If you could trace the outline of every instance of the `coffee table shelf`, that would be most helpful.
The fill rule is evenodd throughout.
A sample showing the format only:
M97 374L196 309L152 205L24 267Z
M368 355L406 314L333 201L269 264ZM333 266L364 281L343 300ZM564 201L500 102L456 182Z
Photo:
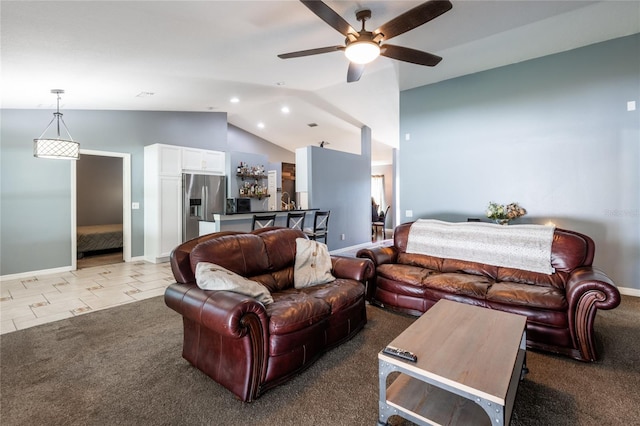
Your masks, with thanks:
M452 422L464 425L474 424L479 425L491 425L490 421L482 408L474 402L468 399L406 375L401 375L387 388L387 404L395 408L406 417L417 422L421 422L437 424L448 424Z
M526 354L526 317L450 301L441 300L389 344L415 353L419 359L414 363L388 355L382 352L378 353L380 392L378 425L385 425L390 416L398 415L421 425L508 425L519 381L522 375ZM388 385L388 376L393 373L399 373L393 382Z

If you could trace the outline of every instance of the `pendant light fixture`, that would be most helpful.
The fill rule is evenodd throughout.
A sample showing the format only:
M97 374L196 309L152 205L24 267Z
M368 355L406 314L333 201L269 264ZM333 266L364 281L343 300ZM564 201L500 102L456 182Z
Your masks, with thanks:
M60 94L64 93L64 90L56 89L52 89L50 92L57 95L57 109L52 120L39 138L34 139L34 157L54 159L65 159L78 160L79 156L79 143L74 141L70 134L68 129L62 118L63 114L60 111ZM45 138L44 135L55 121L57 125L57 138ZM60 127L61 123L67 133L69 140L60 138Z

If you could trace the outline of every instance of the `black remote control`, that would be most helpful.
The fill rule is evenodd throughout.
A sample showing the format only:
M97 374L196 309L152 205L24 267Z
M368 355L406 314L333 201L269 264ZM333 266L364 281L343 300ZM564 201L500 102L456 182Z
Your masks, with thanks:
M417 356L414 354L412 352L397 348L390 346L388 346L383 349L384 353L397 357L413 362L417 362Z

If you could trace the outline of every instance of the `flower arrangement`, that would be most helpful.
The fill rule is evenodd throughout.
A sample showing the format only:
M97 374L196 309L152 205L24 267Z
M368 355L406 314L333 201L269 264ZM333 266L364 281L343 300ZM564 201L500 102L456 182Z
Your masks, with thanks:
M509 221L523 216L527 213L525 209L518 205L518 203L511 203L507 205L501 205L494 202L490 202L486 212L487 217L494 220L498 223L505 224Z

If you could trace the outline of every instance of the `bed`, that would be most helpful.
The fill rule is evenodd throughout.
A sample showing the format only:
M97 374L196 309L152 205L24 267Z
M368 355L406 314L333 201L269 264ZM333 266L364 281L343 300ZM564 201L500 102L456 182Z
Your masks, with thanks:
M122 224L107 224L103 225L77 226L77 252L79 258L83 257L85 253L89 252L121 248L123 247L123 228Z

